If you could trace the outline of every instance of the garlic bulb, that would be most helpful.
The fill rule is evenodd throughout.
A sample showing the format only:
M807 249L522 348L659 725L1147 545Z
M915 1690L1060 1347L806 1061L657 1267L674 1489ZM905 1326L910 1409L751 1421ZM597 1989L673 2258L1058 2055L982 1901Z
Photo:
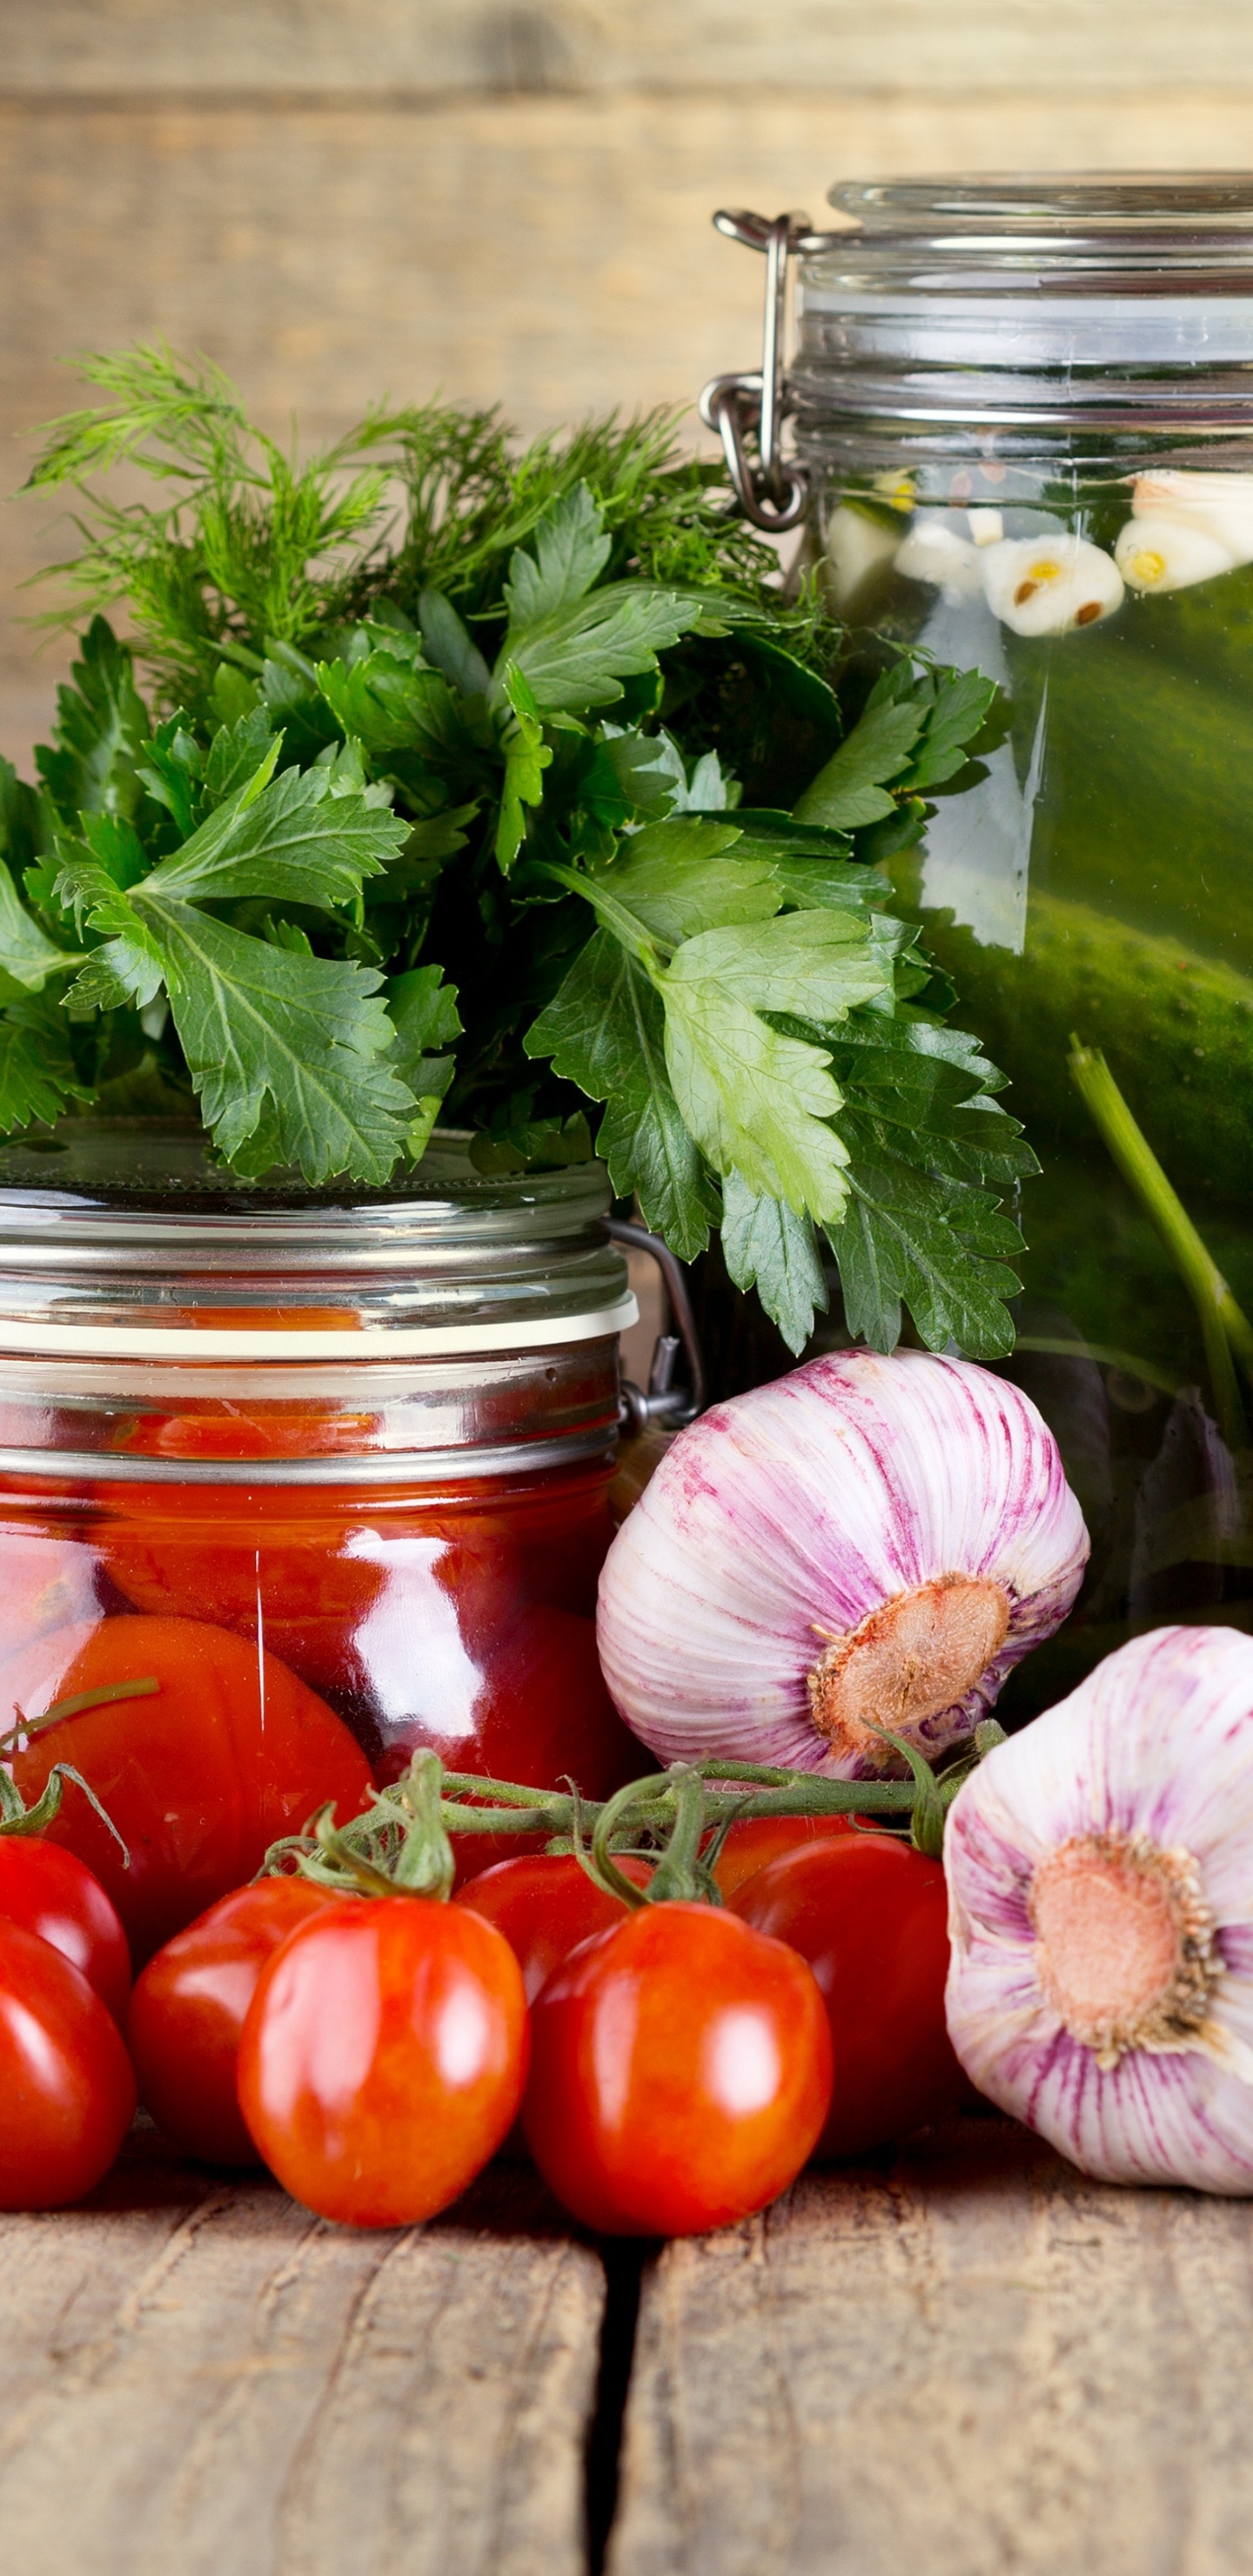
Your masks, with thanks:
M1008 539L981 549L980 564L986 597L996 616L1016 633L1026 636L1054 635L1095 623L1119 608L1124 596L1123 579L1111 556L1086 540L1060 532L1023 539Z
M1253 2193L1253 1641L1232 1629L1175 1627L1137 1638L1113 1654L1062 1703L994 1751L958 1792L944 1837L952 1951L947 1997L950 2034L962 2063L982 2092L1040 2132L1085 2171L1108 2181L1185 2183L1225 2193Z
M1018 1388L973 1364L918 1353L836 1352L715 1408L680 1434L612 1544L601 1578L597 1636L608 1687L627 1723L663 1761L719 1754L854 1777L903 1769L882 1726L936 1752L969 1731L994 1700L1009 1669L1058 1626L1076 1597L1088 1551L1087 1534L1049 1429Z
M978 594L983 587L982 570L977 545L959 534L941 518L919 516L895 554L895 569L905 577L940 587L946 598L955 599Z
M1115 545L1115 561L1127 585L1138 592L1166 593L1196 584L1231 569L1238 559L1206 527L1189 525L1175 518L1131 518L1121 530Z

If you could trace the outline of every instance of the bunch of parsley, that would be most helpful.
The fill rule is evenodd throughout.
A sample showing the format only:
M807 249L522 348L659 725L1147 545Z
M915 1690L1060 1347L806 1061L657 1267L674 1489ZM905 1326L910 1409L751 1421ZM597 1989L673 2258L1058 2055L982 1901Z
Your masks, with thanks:
M197 1115L241 1175L294 1166L315 1186L339 1174L375 1186L420 1157L436 1118L471 1129L483 1171L560 1165L596 1152L679 1256L691 1260L720 1227L727 1268L799 1350L826 1300L819 1231L834 1254L851 1331L889 1350L906 1304L925 1343L992 1357L1008 1350L1018 1234L1000 1199L1035 1164L977 1042L945 1023L954 998L893 906L882 861L922 832L930 798L966 782L995 691L979 677L888 658L850 723L832 682L840 640L815 591L785 603L768 549L730 515L713 469L677 455L668 419L602 423L516 454L497 416L433 407L372 414L352 437L301 468L250 426L227 380L155 348L87 365L104 403L51 425L31 483L79 495L72 603L93 613L34 787L0 775L0 1131L87 1113ZM97 482L120 464L145 471L149 498L117 500ZM135 643L120 643L100 610L126 601Z

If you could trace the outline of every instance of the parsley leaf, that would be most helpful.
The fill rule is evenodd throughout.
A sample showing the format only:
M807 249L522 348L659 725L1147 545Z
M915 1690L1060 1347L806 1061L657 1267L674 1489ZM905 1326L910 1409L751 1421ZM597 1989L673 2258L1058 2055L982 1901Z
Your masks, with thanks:
M782 892L770 861L743 859L737 846L740 836L733 825L678 819L645 827L629 840L604 878L616 897L658 938L670 946L713 926L770 919L781 908Z
M718 1172L739 1171L749 1186L822 1218L838 1219L846 1203L842 1171L848 1152L829 1122L842 1105L823 1050L780 1034L721 982L715 971L702 976L698 963L676 976L675 969L703 944L698 938L680 950L664 981L666 1063L677 1104L687 1129ZM703 937L717 940L731 934L709 933Z
M391 979L387 993L387 1007L396 1030L396 1041L388 1061L392 1070L408 1087L416 1100L416 1114L409 1127L407 1147L411 1160L420 1160L455 1069L455 1056L442 1051L463 1032L455 987L444 982L439 965L421 966Z
M299 901L330 910L358 895L364 877L378 875L409 838L406 825L359 794L337 794L334 772L323 766L268 776L279 747L277 737L261 766L171 856L159 862L144 881L145 894L202 899L252 895Z
M583 598L598 578L612 551L612 539L603 532L603 518L584 480L556 498L533 532L534 555L519 547L512 555L503 594L508 607L511 632L527 629Z
M498 866L508 876L526 832L524 806L537 806L542 801L544 772L554 758L551 750L544 743L542 726L535 700L525 676L511 663L506 666L502 685L514 716L514 725L505 736L505 771L495 848Z
M900 776L923 727L923 709L909 702L875 704L872 700L857 726L822 769L794 807L795 820L850 831L894 812L894 800L881 783Z
M71 683L59 685L53 747L39 747L35 762L57 809L68 820L82 812L133 814L143 793L136 766L138 754L150 734L149 718L134 684L131 654L116 638L105 617L96 616L82 639L82 658L73 665Z
M907 1303L927 1347L941 1352L951 1343L978 1360L1003 1357L1013 1348L1014 1332L1004 1301L1020 1292L1017 1277L995 1255L1022 1249L1017 1229L957 1183L945 1187L886 1146L872 1126L845 1115L853 1156L848 1172L849 1206L844 1223L827 1231L837 1261L849 1328L880 1352L893 1350L900 1336L902 1304Z
M581 951L552 1002L527 1031L522 1042L528 1057L551 1056L555 1073L577 1084L592 1099L609 1101L596 1141L618 1196L638 1193L646 1224L663 1235L680 1257L689 1260L704 1248L720 1211L719 1197L674 1096L666 1066L664 1017L660 998L646 971L607 930L598 930Z
M828 1291L812 1223L778 1199L750 1189L738 1172L731 1172L723 1181L722 1247L728 1273L736 1287L750 1291L755 1285L763 1305L794 1355L798 1356L813 1331L815 1312L827 1310Z
M0 1010L0 1131L9 1132L36 1123L53 1126L71 1099L87 1102L93 1097L90 1087L80 1080L73 1058L68 1023L52 998L31 996Z
M40 992L50 976L69 970L82 963L81 952L65 949L49 938L34 915L21 903L9 867L0 860L0 1002L16 1000L22 992Z
M378 993L382 977L351 962L300 956L242 934L187 905L165 901L155 913L173 1016L203 1114L222 1153L246 1171L275 1161L297 1167L315 1185L342 1171L368 1183L384 1183L405 1143L416 1106L409 1089L380 1058L393 1042L393 1027ZM264 1130L266 1161L252 1165L243 1152L260 1127Z

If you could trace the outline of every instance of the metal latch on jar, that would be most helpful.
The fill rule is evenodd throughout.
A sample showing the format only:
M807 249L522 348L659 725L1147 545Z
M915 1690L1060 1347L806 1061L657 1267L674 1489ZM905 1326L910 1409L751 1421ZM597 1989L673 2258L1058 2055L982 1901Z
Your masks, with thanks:
M659 1336L654 1346L647 1392L629 1380L622 1380L622 1429L636 1436L649 1428L678 1430L697 1418L706 1401L703 1355L681 1263L661 1238L631 1221L610 1219L607 1228L613 1241L651 1256L662 1273L675 1330ZM687 1385L674 1383L680 1353L686 1364Z
M813 231L807 214L795 212L771 219L748 210L718 210L712 219L716 228L727 237L766 255L762 364L759 372L723 375L708 382L699 397L699 416L720 438L733 487L747 519L769 533L783 533L800 523L806 511L808 477L802 465L782 452L782 429L790 408L784 350L788 266L792 253L811 254L830 248L838 236ZM756 441L758 460L754 465L747 446L750 437Z

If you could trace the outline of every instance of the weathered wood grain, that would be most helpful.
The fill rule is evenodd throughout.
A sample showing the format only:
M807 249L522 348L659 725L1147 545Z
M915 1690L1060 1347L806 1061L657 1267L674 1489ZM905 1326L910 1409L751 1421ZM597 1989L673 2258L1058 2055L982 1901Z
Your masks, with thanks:
M523 0L352 0L214 0L74 0L0 0L0 81L11 87L144 89L176 87L442 91L467 88L715 90L721 86L821 87L832 92L893 88L966 94L1037 81L1126 90L1154 82L1218 82L1250 63L1246 0L1202 0L1190 9L1142 7L1136 0L893 0L769 0L634 0Z
M501 2167L447 2217L425 2229L362 2235L315 2221L265 2181L218 2187L156 2157L124 2164L89 2207L55 2216L0 2218L0 2554L6 2569L32 2576L398 2576L570 2576L584 2566L582 2458L594 2393L604 2276L595 2254L567 2237L532 2176Z
M609 2576L1004 2576L1240 2576L1253 2566L1253 2264L1253 2209L1185 2193L1123 2192L1089 2185L1008 2123L965 2121L959 2138L882 2171L811 2173L776 2211L738 2231L665 2249L646 2278Z

